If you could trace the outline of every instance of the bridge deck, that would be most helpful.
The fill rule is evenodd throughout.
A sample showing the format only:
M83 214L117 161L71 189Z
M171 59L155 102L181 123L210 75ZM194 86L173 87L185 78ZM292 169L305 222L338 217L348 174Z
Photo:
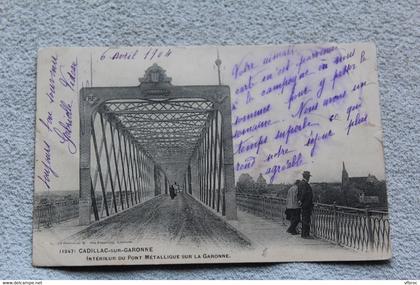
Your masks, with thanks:
M169 247L174 246L199 247L204 249L208 247L216 247L245 248L250 246L249 242L219 218L212 214L203 206L189 195L179 192L173 201L169 196L163 195L127 210L126 211L94 224L72 236L69 239L73 241L81 241L92 240L105 242L118 240L125 241L141 242L141 244L158 244L162 245L162 242Z
M188 247L189 249L226 248L233 250L253 249L260 251L262 255L270 259L281 261L294 260L330 260L336 258L340 260L360 260L372 258L372 255L335 245L329 242L318 239L303 240L299 235L293 236L286 232L287 225L253 215L242 211L238 211L238 221L233 221L226 222L210 212L208 208L187 194L179 193L175 199L171 200L169 196L163 195L136 206L117 215L96 223L71 236L66 240L77 241L99 241L104 242L117 240L138 242L143 245L164 245L168 248L183 247Z

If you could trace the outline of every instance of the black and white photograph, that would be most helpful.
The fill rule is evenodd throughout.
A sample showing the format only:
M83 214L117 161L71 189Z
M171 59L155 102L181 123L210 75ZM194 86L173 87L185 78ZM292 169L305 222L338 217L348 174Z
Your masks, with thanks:
M371 43L237 46L48 48L39 50L37 68L37 91L35 179L33 221L33 266L75 266L320 261L386 260L392 257L391 246L375 45Z

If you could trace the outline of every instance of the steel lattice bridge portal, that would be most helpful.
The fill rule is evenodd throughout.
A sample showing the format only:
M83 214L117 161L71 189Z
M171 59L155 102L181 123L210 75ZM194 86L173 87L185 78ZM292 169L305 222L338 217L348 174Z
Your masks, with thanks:
M81 88L80 95L80 186L79 223L84 225L119 212L157 196L168 193L169 185L176 182L189 194L229 219L236 219L236 202L234 182L230 92L228 86L217 85L211 86L174 86L161 67L155 64L146 70L144 77L140 79L140 85L132 87L97 87Z

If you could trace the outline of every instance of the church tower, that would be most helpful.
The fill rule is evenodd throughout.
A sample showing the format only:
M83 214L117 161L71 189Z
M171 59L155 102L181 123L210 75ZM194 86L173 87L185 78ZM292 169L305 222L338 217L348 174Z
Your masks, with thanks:
M349 176L347 170L346 170L344 162L343 161L342 177L341 192L343 196L343 201L344 205L348 206L348 198L349 182Z
M342 177L342 190L346 184L347 184L349 180L349 176L347 171L346 171L344 162L343 161Z

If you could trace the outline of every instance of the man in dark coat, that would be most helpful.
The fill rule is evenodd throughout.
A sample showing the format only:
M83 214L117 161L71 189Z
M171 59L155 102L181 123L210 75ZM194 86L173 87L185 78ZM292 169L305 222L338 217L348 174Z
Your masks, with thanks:
M174 199L176 195L174 185L170 185L169 190L171 199L173 200Z
M311 187L308 182L311 176L309 171L304 171L302 175L303 175L303 179L301 181L298 186L298 200L301 207L302 219L302 227L301 238L310 238L310 229L311 217L313 206L313 192Z

